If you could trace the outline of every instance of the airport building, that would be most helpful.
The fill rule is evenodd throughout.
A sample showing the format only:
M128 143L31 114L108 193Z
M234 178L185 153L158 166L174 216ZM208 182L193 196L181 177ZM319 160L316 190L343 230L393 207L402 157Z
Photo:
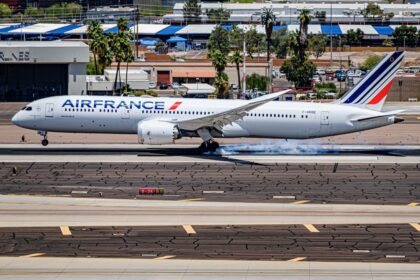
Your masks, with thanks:
M89 50L88 46L82 42L56 41L47 42L41 41L0 41L0 102L9 101L29 101L50 96L71 94L74 95L81 95L86 94L86 67L89 60Z

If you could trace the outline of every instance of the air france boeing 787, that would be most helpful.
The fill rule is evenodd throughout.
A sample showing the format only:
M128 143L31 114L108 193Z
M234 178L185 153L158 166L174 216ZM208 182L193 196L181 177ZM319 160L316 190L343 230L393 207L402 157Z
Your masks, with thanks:
M200 147L201 151L215 151L219 144L213 140L218 137L249 137L299 139L304 139L343 134L386 126L401 121L396 115L402 111L380 112L390 89L394 77L404 56L404 52L395 52L388 55L367 75L340 99L332 103L288 102L272 101L288 91L273 93L251 100L214 100L171 98L123 97L97 96L56 96L33 101L23 108L13 117L12 122L21 127L36 130L44 137L42 144L48 145L47 131L58 132L138 134L139 143L154 145L174 143L176 139L183 137L200 137L204 140Z

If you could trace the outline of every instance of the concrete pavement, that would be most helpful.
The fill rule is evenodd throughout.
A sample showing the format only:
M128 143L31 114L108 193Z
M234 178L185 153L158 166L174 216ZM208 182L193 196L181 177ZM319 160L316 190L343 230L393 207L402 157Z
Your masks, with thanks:
M355 263L349 262L345 263L303 262L255 261L198 260L173 260L169 259L161 260L98 258L54 258L34 257L30 258L0 257L0 279L54 279L59 280L82 279L98 279L102 280L115 279L140 279L144 280L155 279L181 280L198 279L210 279L255 280L259 279L294 280L334 279L349 280L372 280L397 279L416 280L420 278L420 266L416 264L409 264Z
M70 226L131 226L154 225L160 226L189 224L194 225L245 225L252 224L257 225L272 224L360 224L397 223L405 223L420 222L420 207L371 205L339 205L256 203L209 202L191 201L155 201L81 198L0 195L0 227L24 227L57 226L65 225Z

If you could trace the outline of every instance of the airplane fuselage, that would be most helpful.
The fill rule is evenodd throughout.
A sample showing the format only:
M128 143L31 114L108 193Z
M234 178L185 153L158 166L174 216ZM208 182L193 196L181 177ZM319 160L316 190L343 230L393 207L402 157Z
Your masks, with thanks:
M27 105L32 110L22 110L12 119L15 124L30 129L53 132L137 134L138 122L155 119L174 122L206 116L224 111L245 104L246 100L215 100L203 99L127 97L91 96L57 96L37 100ZM223 127L223 132L211 131L213 137L252 137L302 139L321 137L361 131L392 124L396 121L394 116L377 117L380 112L346 105L331 103L289 102L271 101L250 111L243 118ZM183 136L198 136L194 131L183 131ZM359 118L368 118L375 117L370 120L359 122L353 121Z

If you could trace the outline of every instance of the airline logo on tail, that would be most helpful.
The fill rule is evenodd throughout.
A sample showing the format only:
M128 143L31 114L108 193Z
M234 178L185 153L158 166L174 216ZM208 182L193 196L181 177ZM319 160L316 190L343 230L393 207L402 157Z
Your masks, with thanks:
M339 101L345 104L374 105L378 104L385 99L392 85L393 79L399 67L404 56L404 52L395 52L388 55L363 79Z

